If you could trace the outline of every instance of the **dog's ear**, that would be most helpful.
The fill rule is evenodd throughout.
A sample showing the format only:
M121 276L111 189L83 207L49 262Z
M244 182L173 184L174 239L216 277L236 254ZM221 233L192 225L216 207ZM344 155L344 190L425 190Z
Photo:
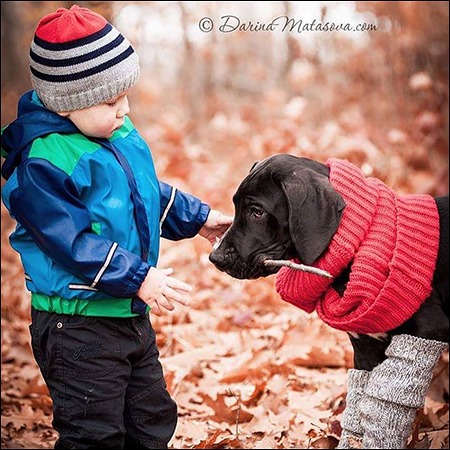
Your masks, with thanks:
M332 186L327 176L320 174L309 168L298 169L282 177L280 183L288 205L290 235L298 256L302 263L310 265L320 256L329 244L339 225L345 203L342 197Z

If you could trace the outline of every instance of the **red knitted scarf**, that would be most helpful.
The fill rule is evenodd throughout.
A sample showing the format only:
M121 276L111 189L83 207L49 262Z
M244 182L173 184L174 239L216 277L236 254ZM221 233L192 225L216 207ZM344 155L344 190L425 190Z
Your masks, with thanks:
M327 271L336 278L352 262L349 281L342 298L331 285L333 280L312 274L284 267L277 274L276 289L283 299L310 313L315 310L324 322L337 329L361 333L386 332L399 326L414 314L431 292L431 285L436 262L439 242L439 217L436 204L433 198L427 195L399 195L379 180L374 178L366 178L358 168L347 161L330 158L326 163L330 169L330 182L342 196L346 204L340 225L327 249L313 265Z

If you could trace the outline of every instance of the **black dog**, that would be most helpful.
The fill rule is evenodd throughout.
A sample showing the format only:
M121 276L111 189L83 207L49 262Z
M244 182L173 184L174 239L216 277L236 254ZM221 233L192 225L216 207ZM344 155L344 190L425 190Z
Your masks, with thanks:
M346 205L342 196L330 182L330 169L328 165L308 159L285 154L273 156L253 165L247 177L243 180L233 198L235 209L235 220L220 243L210 254L210 260L219 269L238 279L255 279L277 273L280 268L265 266L264 260L283 260L297 258L304 264L311 265L326 251L339 227ZM404 335L427 340L448 343L449 335L448 305L449 291L449 197L435 197L439 218L439 244L430 295L410 318L395 328L376 335L369 333L348 333L354 349L354 368L369 373L384 361L392 353L388 348L394 336ZM341 295L345 293L352 269L352 260L347 267L335 276L332 287ZM367 438L366 447L378 445L405 445L404 436L396 443L385 439L374 444L373 439ZM350 423L349 428L357 438L370 432ZM350 448L351 444L342 443L341 448ZM412 427L410 423L401 427ZM405 430L396 431L404 434ZM427 383L428 379L421 382Z

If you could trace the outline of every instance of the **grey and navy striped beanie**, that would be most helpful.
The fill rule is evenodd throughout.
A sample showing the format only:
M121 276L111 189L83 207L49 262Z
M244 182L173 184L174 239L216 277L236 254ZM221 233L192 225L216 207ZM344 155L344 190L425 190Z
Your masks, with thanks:
M100 15L86 8L75 5L68 9L60 8L40 20L36 29L29 56L32 84L38 96L47 108L56 112L79 110L103 103L119 95L130 88L137 82L140 70L138 56L126 38Z

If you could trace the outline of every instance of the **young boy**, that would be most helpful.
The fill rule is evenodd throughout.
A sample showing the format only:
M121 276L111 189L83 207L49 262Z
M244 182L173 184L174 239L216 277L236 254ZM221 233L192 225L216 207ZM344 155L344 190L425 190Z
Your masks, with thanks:
M191 195L185 194L158 180L149 149L127 116L130 110L126 94L139 77L139 59L128 41L100 15L76 5L69 10L62 8L44 17L38 24L30 51L30 69L34 89L20 98L17 119L2 130L2 149L5 158L1 173L6 180L2 195L4 203L18 224L10 239L11 245L21 256L27 287L31 292L32 322L30 327L33 351L53 401L53 424L60 436L54 448L147 448L166 449L177 424L177 408L166 389L154 333L149 320L149 310L158 315L174 308L173 302L184 304L190 286L171 276L172 269L157 269L160 236L173 240L192 237L199 233L212 242L230 226L232 218L221 214Z

